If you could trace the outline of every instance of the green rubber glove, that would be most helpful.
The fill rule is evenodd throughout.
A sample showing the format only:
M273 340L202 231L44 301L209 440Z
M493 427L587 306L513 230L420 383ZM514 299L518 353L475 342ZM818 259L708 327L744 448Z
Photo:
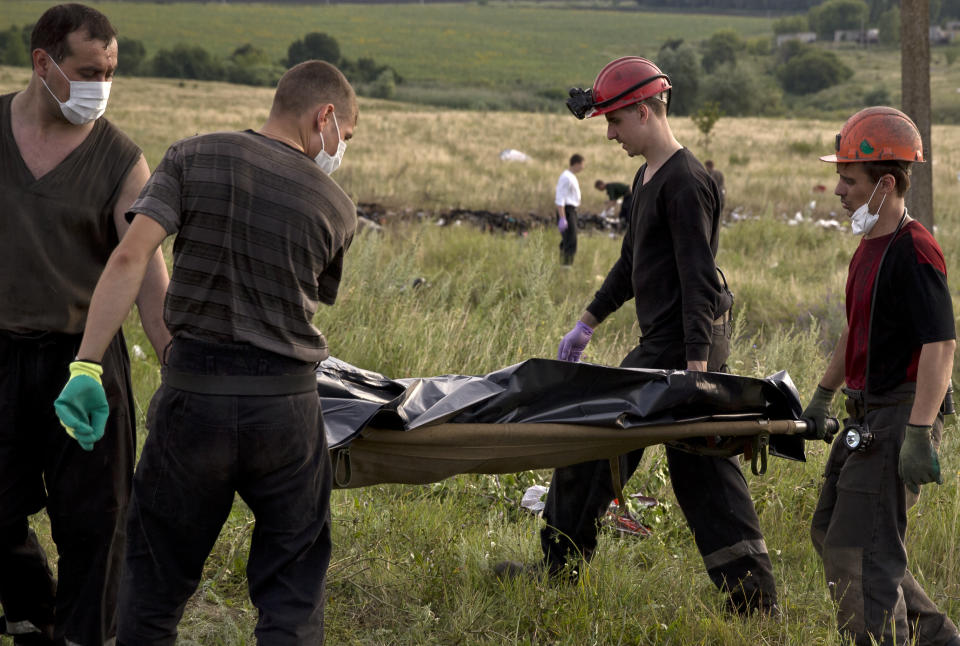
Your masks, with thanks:
M826 438L826 419L829 415L829 408L836 391L825 388L818 384L815 393L801 415L802 418L807 418L813 422L813 428L808 428L807 432L803 434L803 438L807 440L822 440L830 442L832 438Z
M75 361L70 364L70 378L54 404L57 415L66 432L79 443L84 450L91 451L95 442L102 438L109 413L109 407L101 380L103 369L99 364L86 361Z
M942 485L942 479L937 452L930 439L932 427L930 425L922 426L907 424L904 438L899 457L898 472L906 487L915 494L919 494L919 488L921 484L936 482Z

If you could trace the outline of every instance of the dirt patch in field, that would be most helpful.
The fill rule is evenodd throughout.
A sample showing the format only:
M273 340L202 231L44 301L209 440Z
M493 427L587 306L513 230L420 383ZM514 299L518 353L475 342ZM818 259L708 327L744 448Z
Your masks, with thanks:
M536 212L522 213L476 209L456 208L437 211L431 211L413 208L393 208L374 203L359 203L356 208L363 227L380 228L396 222L429 221L439 226L461 225L467 223L489 232L510 232L522 234L530 229L547 226L555 226L556 221L553 215L546 216ZM617 231L619 223L617 219L589 213L581 213L578 217L579 229L603 231Z

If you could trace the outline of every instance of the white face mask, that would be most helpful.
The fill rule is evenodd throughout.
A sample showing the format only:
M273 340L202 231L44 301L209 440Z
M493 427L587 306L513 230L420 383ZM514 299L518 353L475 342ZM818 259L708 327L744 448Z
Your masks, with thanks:
M60 101L52 91L43 78L41 80L48 91L58 103L65 118L74 125L82 125L93 121L102 116L106 109L111 86L111 82L86 82L70 80L49 54L51 62L70 84L70 98L65 102Z
M323 139L322 131L320 132L321 140L321 150L315 158L317 164L327 175L331 174L339 168L347 146L346 142L341 138L338 124L335 113L332 115L337 132L338 140L338 145L336 154L332 156L325 151L325 143Z
M859 235L865 235L869 233L875 225L879 217L879 211L882 207L885 200L886 193L883 196L881 202L875 213L869 213L869 203L872 199L879 185L879 180L867 202L855 210L851 217L851 225L853 233Z

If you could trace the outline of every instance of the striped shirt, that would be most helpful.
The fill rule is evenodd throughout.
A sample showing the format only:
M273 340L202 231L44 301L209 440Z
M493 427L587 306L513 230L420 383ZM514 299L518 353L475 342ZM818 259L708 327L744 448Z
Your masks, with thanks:
M357 227L356 208L345 192L304 153L285 144L249 131L217 133L184 139L172 145L127 214L128 220L140 213L158 222L170 234L176 234L173 269L165 303L164 320L172 335L224 343L244 343L285 356L311 362L325 359L329 354L325 338L312 321L320 302L332 305L336 299L343 266L343 258Z

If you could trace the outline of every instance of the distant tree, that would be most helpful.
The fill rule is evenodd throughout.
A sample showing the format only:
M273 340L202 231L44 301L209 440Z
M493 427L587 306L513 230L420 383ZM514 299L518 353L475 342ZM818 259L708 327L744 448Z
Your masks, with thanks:
M748 69L727 64L716 69L714 73L705 77L702 81L700 95L703 105L714 103L722 107L723 114L729 116L745 116L766 113L769 106L778 102L779 97L773 97L762 81L762 76Z
M789 16L775 20L773 24L773 30L775 35L779 35L791 33L804 32L809 30L810 26L806 15L801 14Z
M899 7L900 0L867 0L869 11L869 21L873 23L877 22L882 14L894 7ZM937 2L940 0L933 0L933 2Z
M376 98L386 99L390 99L394 98L396 91L396 86L393 72L389 69L384 69L374 81L370 89L370 95Z
M937 14L934 14L934 3L931 3L931 17L935 17L940 21L944 21L952 19L960 19L960 0L940 0Z
M705 71L711 72L719 66L728 63L735 65L738 52L744 51L745 43L742 37L735 31L731 29L723 29L712 34L707 40L703 42L701 48L703 53L702 64Z
M865 93L863 99L864 106L891 105L892 101L889 91L884 86L878 86L871 90Z
M709 147L711 133L714 126L721 116L721 112L720 105L713 101L709 101L700 106L697 110L691 117L702 136L703 142L705 147Z
M944 49L944 51L946 62L948 66L952 66L955 61L960 57L960 46L952 45Z
M681 39L666 42L657 55L656 61L661 70L669 76L672 83L670 110L673 115L690 115L697 105L701 71L697 53L691 45L684 43Z
M156 76L171 78L207 80L222 80L224 76L224 69L221 63L200 46L191 46L183 44L176 44L172 50L160 49L153 58L153 72Z
M272 62L268 54L263 50L248 43L236 48L229 57L226 66L226 80L232 83L260 86L274 86L285 70L280 66Z
M785 63L795 57L813 48L810 44L804 43L798 40L789 40L781 44L776 53L776 59L779 64Z
M0 63L13 66L22 66L29 67L32 63L28 45L29 41L29 35L25 41L23 31L19 28L15 26L11 26L8 30L0 31Z
M878 22L879 36L880 42L887 44L900 44L900 10L899 6L895 6L888 9L879 17Z
M808 19L812 30L816 32L821 39L832 40L835 31L865 28L869 15L869 7L864 0L829 0L811 9L808 13Z
M235 49L229 57L230 61L237 65L248 66L265 64L269 64L271 60L267 53L262 49L248 43Z
M133 76L139 75L146 59L146 51L145 47L141 41L122 37L118 39L118 65L117 72L122 75Z
M771 55L773 48L773 44L770 38L762 36L748 40L746 44L746 52L752 56L765 57Z
M313 32L308 34L302 39L294 42L288 47L287 65L292 66L304 61L316 59L325 61L338 66L341 61L341 54L339 45L335 38L324 33Z
M777 68L777 77L784 90L789 93L799 95L814 93L840 83L848 79L853 75L853 71L842 62L834 52L817 48L809 48Z

